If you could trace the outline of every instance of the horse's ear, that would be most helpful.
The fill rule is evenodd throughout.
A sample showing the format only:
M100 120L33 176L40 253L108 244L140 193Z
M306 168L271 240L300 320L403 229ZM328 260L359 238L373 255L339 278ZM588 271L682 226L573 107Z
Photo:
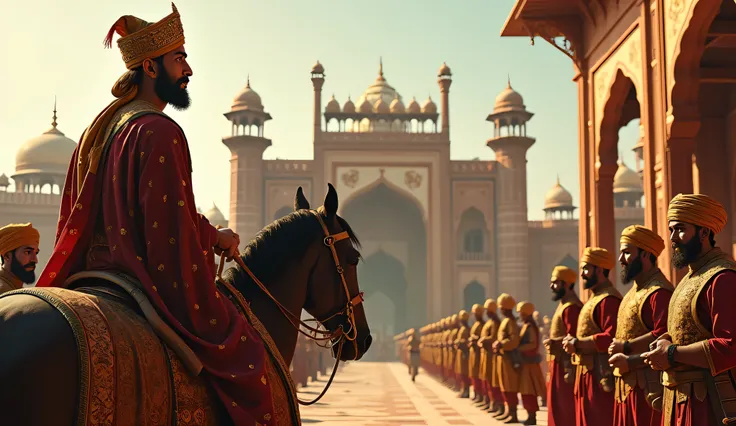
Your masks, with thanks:
M310 209L310 205L305 196L304 195L302 187L300 186L297 190L294 203L294 210L296 211L304 209Z
M336 191L332 184L328 183L328 191L323 204L326 213L329 218L337 214L338 206L338 196Z

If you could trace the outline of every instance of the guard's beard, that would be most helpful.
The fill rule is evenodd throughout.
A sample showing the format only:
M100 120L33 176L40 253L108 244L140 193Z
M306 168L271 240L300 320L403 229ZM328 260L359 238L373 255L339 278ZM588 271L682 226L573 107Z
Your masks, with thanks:
M590 278L583 278L584 288L586 289L590 289L596 286L598 283L597 275L595 275L596 270L594 270L593 273Z
M566 288L562 287L558 290L552 290L553 295L552 296L552 301L558 301L562 299L566 293Z
M161 100L170 105L177 110L185 110L190 106L191 102L187 89L180 86L184 83L188 83L189 81L188 77L183 77L175 81L172 80L164 67L162 67L162 72L157 75L154 81L154 90L156 94Z
M684 268L696 260L702 251L702 241L695 235L686 243L674 243L673 246L674 250L672 260L672 264L679 269Z
M32 262L25 265L21 264L16 258L13 253L10 267L12 275L13 274L24 283L30 284L35 282L35 269L36 263ZM25 269L30 267L34 267L31 270Z
M640 254L632 262L627 265L622 265L621 275L621 279L624 284L630 283L643 269L643 265L642 260Z

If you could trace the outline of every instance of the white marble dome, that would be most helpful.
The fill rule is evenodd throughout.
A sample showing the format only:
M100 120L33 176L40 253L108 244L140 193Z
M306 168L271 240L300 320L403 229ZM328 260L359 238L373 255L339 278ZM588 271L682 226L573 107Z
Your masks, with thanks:
M562 186L561 185L558 177L556 184L546 193L544 201L544 209L556 209L573 208L573 199L571 193Z

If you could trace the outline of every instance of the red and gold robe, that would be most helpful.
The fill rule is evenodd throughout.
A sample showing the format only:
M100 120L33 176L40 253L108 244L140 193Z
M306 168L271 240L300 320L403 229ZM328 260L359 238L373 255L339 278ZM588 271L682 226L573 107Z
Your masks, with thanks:
M660 426L662 417L660 412L653 409L646 400L647 392L646 386L642 388L646 381L646 376L653 374L648 366L644 366L645 371L630 372L629 374L638 374L636 386L630 386L630 391L623 402L614 401L614 426ZM647 281L657 280L662 281L665 288L656 289L641 303L639 318L644 327L651 332L654 337L659 337L667 332L667 324L669 303L672 295L672 287L658 268L654 268L651 275L643 278L641 285L637 282L632 285L639 286L645 292L647 291L645 285L655 285ZM622 304L621 309L637 308L635 306L626 306ZM633 287L630 291L635 291L637 287ZM619 324L619 333L622 329ZM621 311L618 317L622 317Z
M602 389L589 365L587 369L578 364L576 373L575 394L575 402L576 422L577 426L604 426L613 424L613 392L607 392ZM592 315L588 320L592 320L593 325L601 331L592 335L597 354L585 355L583 357L595 357L599 354L607 354L608 348L612 342L616 332L618 311L620 306L621 296L613 287L602 291L607 293L603 299L599 301L592 311ZM579 317L577 333L579 338L587 337L582 335L586 307L584 306ZM598 296L594 296L585 303L591 304ZM612 380L609 385L613 386Z
M549 368L549 381L547 385L548 426L575 426L576 422L574 409L575 405L573 383L574 371L569 383L564 380L565 372L563 363L553 355L550 355ZM574 303L560 304L551 321L550 338L563 337L567 335L576 336L578 319L582 305L578 302ZM567 357L565 353L561 351L561 357Z
M712 336L704 340L711 374L715 376L731 369L732 378L736 367L736 339L733 334L736 329L736 312L733 302L736 297L736 271L732 270L736 265L730 257L718 249L714 249L690 267L700 273L719 262L728 263L729 269L722 270L701 287L695 295L696 303L691 303L692 298L688 295L678 298L678 292L684 289L683 283L687 280L687 276L679 283L672 297L669 321L673 320L673 309L684 310L693 307L697 314L697 320L700 324L697 328ZM667 397L663 403L663 426L708 426L721 424L721 418L712 413L711 394L706 394L702 401L691 393L684 401L674 402L673 419L667 419ZM703 389L704 385L696 382L692 387ZM673 342L679 343L673 336ZM669 332L673 334L671 325Z
M163 319L182 336L204 365L203 374L217 393L236 425L270 424L274 421L273 404L265 368L266 356L263 342L230 300L216 290L213 251L218 232L196 209L192 188L190 152L183 131L173 120L134 101L122 108L128 121L111 136L97 174L89 174L79 187L75 167L78 161L78 147L72 158L62 198L56 243L48 263L38 282L39 287L61 287L70 275L88 269L116 270L137 278L149 299Z

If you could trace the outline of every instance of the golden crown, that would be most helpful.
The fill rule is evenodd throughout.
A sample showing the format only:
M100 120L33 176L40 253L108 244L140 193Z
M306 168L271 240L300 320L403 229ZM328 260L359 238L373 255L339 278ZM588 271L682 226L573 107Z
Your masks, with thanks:
M141 29L123 37L119 38L117 42L127 69L132 69L140 66L145 59L150 58L155 58L171 51L183 45L185 40L183 28L178 11L172 2L172 8L173 12L156 23L150 24Z

